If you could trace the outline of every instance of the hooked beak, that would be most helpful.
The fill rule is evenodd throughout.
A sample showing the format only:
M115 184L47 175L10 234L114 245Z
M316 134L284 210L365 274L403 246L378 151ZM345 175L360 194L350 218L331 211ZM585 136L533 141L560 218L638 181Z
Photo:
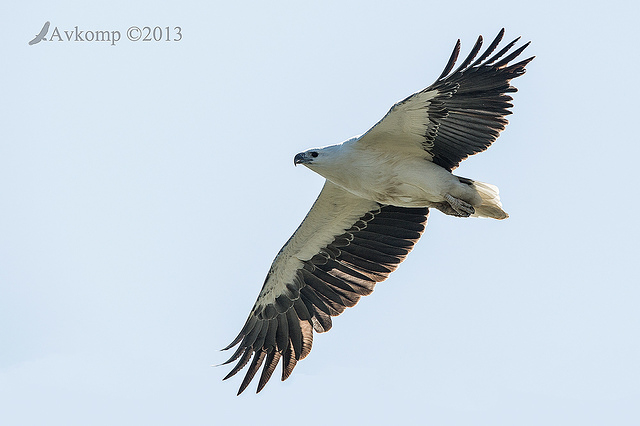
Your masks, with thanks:
M309 163L313 160L303 152L298 154L294 157L294 165L296 166L299 164L307 164Z

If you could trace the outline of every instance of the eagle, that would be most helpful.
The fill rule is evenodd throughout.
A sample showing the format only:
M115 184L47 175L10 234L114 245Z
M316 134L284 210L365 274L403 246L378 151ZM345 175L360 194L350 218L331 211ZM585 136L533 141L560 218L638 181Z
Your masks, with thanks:
M430 207L455 217L481 217L504 219L509 217L502 207L497 186L454 175L452 171L467 157L487 149L497 138L506 125L512 98L509 94L518 90L509 81L525 73L525 67L534 57L511 63L531 42L512 50L520 38L513 40L494 54L504 35L504 28L479 57L483 41L481 35L464 61L454 70L461 44L459 39L443 71L432 85L396 103L383 118L365 133L339 144L307 150L294 156L294 165L303 165L325 178L324 186L308 214L274 259L258 297L240 333L224 350L239 346L223 365L238 361L223 381L233 376L249 364L237 395L242 393L262 366L256 392L261 391L271 377L278 363L282 363L282 380L288 379L298 361L310 354L314 334L331 330L333 317L356 305L361 297L371 294L376 284L386 279L408 255L424 231Z

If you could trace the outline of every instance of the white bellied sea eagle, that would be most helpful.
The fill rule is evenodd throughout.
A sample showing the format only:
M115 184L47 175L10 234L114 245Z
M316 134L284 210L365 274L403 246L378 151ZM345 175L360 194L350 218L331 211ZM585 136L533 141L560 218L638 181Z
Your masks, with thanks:
M453 71L460 49L459 39L444 70L435 83L395 104L383 118L364 134L339 144L305 151L294 156L294 164L302 164L327 179L323 189L302 223L276 256L257 299L242 330L226 349L239 345L235 352L225 364L238 361L225 380L250 364L238 393L242 393L263 365L257 391L262 390L278 364L282 360L282 380L287 379L298 361L310 354L314 332L323 333L332 327L332 317L355 305L361 297L371 293L376 283L383 281L405 258L424 231L430 207L457 217L475 216L502 219L509 217L502 207L496 186L457 176L451 173L466 157L485 150L494 142L506 125L512 98L508 94L517 90L509 81L521 75L533 57L510 64L530 43L511 51L519 37L491 56L504 36L504 28L485 51L476 59L482 45L481 35L466 59Z

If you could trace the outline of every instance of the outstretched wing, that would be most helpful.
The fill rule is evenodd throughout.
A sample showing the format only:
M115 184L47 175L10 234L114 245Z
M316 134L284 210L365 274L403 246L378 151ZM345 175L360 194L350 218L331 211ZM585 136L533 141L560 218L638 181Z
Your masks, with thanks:
M282 360L282 380L288 378L297 362L308 355L311 349L314 331L327 332L332 326L331 316L336 316L357 303L360 297L371 293L376 283L384 280L405 258L421 235L426 225L428 209L382 206L375 202L360 198L328 181L305 219L274 260L258 298L241 332L225 350L240 345L226 364L239 360L226 379L234 375L252 361L237 394L242 393L264 363L258 385L258 392L264 387L280 360Z
M509 65L530 43L525 44L514 51L509 52L519 39L513 41L489 58L502 39L504 32L503 28L490 46L472 63L482 46L483 39L481 35L469 55L456 70L452 72L460 50L459 39L444 70L435 83L395 104L385 116L365 134L361 136L358 143L367 145L372 148L398 151L402 150L425 156L435 163L450 171L456 168L461 161L469 156L485 150L495 141L508 122L504 117L511 113L511 97L506 93L517 92L516 88L509 84L510 80L523 74L526 66L534 57Z

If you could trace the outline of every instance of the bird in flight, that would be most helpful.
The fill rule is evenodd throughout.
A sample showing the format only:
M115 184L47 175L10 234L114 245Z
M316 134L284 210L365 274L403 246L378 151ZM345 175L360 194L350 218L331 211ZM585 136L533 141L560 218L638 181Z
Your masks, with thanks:
M487 49L476 58L484 41L479 37L467 58L453 71L460 51L459 39L443 72L432 85L396 103L382 119L364 134L336 145L308 150L295 155L294 164L301 164L326 178L323 189L302 223L278 253L269 270L256 302L239 334L224 350L239 346L225 364L238 362L224 380L233 376L250 363L238 393L242 393L262 366L257 392L261 391L271 377L278 363L282 363L282 381L289 377L297 362L310 354L314 332L327 332L332 326L331 317L338 315L373 291L375 284L386 279L406 257L424 231L430 207L456 217L483 217L502 219L509 217L502 207L497 186L451 174L463 159L489 148L506 126L512 97L507 94L518 91L509 81L523 74L532 57L510 64L530 43L513 50L519 37L494 54L504 35L503 28Z
M41 30L32 40L27 43L30 45L34 45L38 43L43 40L47 40L45 37L48 31L50 26L50 22L46 21Z

